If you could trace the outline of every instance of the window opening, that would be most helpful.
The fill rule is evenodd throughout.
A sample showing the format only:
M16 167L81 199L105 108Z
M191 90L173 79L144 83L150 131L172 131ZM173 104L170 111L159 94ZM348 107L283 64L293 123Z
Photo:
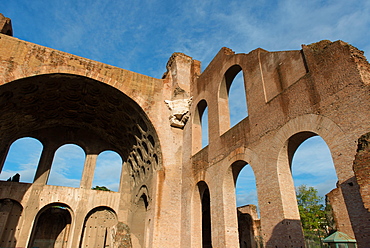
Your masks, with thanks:
M79 187L81 179L84 166L85 158L86 156L84 150L80 147L76 145L72 144L67 144L58 148L56 152L53 160L49 177L48 182L49 185L61 186L74 187Z
M208 145L209 141L208 136L209 138L208 131L208 106L207 106L202 114L201 120L202 138L202 148L206 147Z
M105 187L110 190L118 192L119 188L120 180L122 165L122 160L119 154L113 151L105 151L100 153L97 159L96 164L94 175L93 184L91 184L95 187L97 186L101 187Z
M36 139L28 137L24 138L21 138L12 143L10 147L2 170L0 176L0 180L6 180L22 182L28 183L32 183L34 178L41 155L43 147L42 143ZM15 176L18 174L20 176Z
M248 116L248 111L245 91L244 82L243 71L239 71L239 72L235 77L232 82L228 93L228 102L230 117L230 127L232 127Z

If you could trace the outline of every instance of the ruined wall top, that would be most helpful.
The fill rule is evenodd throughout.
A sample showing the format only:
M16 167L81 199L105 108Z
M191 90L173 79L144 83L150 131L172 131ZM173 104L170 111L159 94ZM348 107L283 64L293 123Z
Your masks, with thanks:
M2 33L8 35L13 36L13 32L11 23L11 19L6 17L2 14L0 12L0 33Z

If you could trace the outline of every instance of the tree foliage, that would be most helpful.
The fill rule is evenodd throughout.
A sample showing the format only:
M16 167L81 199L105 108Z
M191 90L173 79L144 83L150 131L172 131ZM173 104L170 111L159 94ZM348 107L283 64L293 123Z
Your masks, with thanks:
M96 186L91 189L95 190L108 191L112 191L111 190L104 186Z
M315 240L319 241L321 237L326 235L327 224L325 211L325 207L321 203L324 199L318 195L318 191L313 187L307 187L306 185L302 185L297 188L296 196L297 195L298 206L305 238L311 240Z

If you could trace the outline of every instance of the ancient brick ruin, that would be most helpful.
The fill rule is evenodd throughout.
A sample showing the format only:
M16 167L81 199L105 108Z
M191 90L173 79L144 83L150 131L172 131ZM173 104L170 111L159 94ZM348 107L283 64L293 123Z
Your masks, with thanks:
M303 141L315 135L322 136L330 149L338 179L337 187L329 194L338 230L356 238L359 247L367 247L370 242L369 185L370 66L360 50L342 41L325 41L302 46L302 50L275 52L257 49L247 54L237 54L223 47L202 73L199 62L181 53L174 53L167 65L167 71L161 79L157 79L13 38L10 19L0 16L0 159L2 167L11 144L19 138L30 137L37 139L44 145L33 183L0 181L0 247L44 247L46 241L54 247L169 247L239 247L238 216L235 197L235 180L240 170L249 163L255 174L261 220L257 220L253 208L238 211L250 222L243 230L247 247L257 247L257 241L268 247L305 247L290 166L294 152ZM48 185L47 181L55 151L65 143L78 144L87 153L79 188ZM116 151L123 160L119 192L96 191L91 189L97 155L106 149ZM243 73L249 116L230 129L228 102L228 91L235 76L239 71ZM201 148L201 116L207 106L209 119L209 145ZM256 239L255 228L259 229L260 238Z

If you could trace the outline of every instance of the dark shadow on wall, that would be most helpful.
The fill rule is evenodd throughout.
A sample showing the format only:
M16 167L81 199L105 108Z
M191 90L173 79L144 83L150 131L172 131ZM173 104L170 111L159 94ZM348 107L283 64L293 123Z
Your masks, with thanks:
M254 230L257 228L259 229L259 226L255 225L255 221L249 213L245 213L241 212L238 208L237 213L238 222L239 242L240 248L253 248L262 247L258 239L260 237L256 237L255 232L260 230Z
M303 233L300 220L292 219L285 219L278 223L274 228L270 239L266 243L266 248L283 248L288 247L301 248L305 248Z
M353 177L339 185L340 186L350 219L352 227L354 232L358 247L361 248L361 247L365 248L369 247L370 241L370 213L364 206L360 192L360 188L355 177Z

